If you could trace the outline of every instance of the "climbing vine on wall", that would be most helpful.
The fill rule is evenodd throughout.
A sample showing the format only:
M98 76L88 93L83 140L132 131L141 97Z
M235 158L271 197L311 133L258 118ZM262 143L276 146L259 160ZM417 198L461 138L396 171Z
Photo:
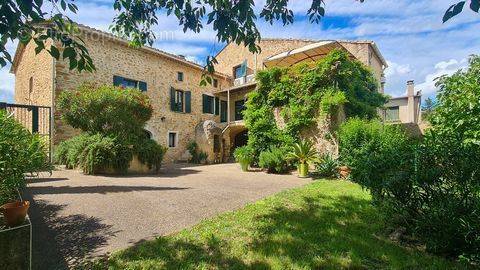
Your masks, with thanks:
M334 50L324 58L314 63L296 65L292 67L284 68L275 67L259 72L256 77L257 88L248 95L244 117L249 133L249 139L248 143L254 150L255 156L272 146L281 146L288 145L297 140L301 131L315 124L319 117L334 113L339 106L343 104L347 118L354 116L370 119L377 116L377 108L383 105L386 101L386 97L377 91L378 84L371 71L359 61L350 59L349 54L341 50ZM281 107L281 115L285 122L285 126L281 130L276 123L273 109Z

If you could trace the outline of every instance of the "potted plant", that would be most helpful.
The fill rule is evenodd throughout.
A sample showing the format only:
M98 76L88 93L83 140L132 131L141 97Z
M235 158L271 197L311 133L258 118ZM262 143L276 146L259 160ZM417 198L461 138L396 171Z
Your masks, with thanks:
M248 168L251 163L252 163L253 159L253 152L251 148L247 146L243 146L235 149L234 154L235 160L240 163L243 172L244 171L248 171Z
M293 148L290 154L290 157L297 160L298 162L298 169L299 177L307 177L309 173L309 163L315 160L316 158L317 152L313 146L312 142L308 140L303 140L305 141L301 141L298 143L294 144Z
M13 202L7 203L1 206L0 207L0 212L4 215L5 221L8 227L15 227L20 225L24 222L30 205L29 201L17 201Z

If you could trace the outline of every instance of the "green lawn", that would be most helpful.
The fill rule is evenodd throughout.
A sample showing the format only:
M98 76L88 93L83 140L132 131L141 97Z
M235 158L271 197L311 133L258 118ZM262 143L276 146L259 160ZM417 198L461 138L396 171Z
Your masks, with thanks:
M110 269L444 269L461 268L461 266L416 250L406 249L379 236L381 231L378 213L370 204L370 196L357 185L346 181L336 181L320 180L301 188L284 192L249 205L240 210L223 214L215 218L204 221L193 227L167 237L162 237L113 254L108 262Z

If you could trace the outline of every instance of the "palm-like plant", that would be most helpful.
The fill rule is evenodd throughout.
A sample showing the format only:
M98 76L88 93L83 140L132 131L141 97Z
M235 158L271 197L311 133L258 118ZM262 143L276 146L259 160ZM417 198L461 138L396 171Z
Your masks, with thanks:
M290 157L296 160L298 160L299 163L298 168L300 177L306 177L308 174L308 163L314 161L317 155L317 151L314 147L312 142L308 140L304 140L294 144L294 145L292 150L290 154Z

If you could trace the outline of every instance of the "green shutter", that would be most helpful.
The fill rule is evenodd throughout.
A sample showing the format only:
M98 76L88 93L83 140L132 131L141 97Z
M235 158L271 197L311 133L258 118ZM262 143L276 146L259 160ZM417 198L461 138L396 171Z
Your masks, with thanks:
M113 76L113 84L114 86L118 86L122 85L123 79L123 77L117 76Z
M170 93L170 107L172 111L176 111L175 96L175 89L172 87L171 86Z
M191 91L185 91L185 113L191 113Z
M207 97L204 93L202 96L202 112L204 113L208 113L207 103L207 99L208 95Z
M139 87L140 91L145 92L147 91L147 83L145 82L139 81L138 84L139 82Z
M219 98L217 97L215 97L215 104L214 102L215 106L214 104L215 108L214 106L215 115L219 115L220 111L219 106Z

